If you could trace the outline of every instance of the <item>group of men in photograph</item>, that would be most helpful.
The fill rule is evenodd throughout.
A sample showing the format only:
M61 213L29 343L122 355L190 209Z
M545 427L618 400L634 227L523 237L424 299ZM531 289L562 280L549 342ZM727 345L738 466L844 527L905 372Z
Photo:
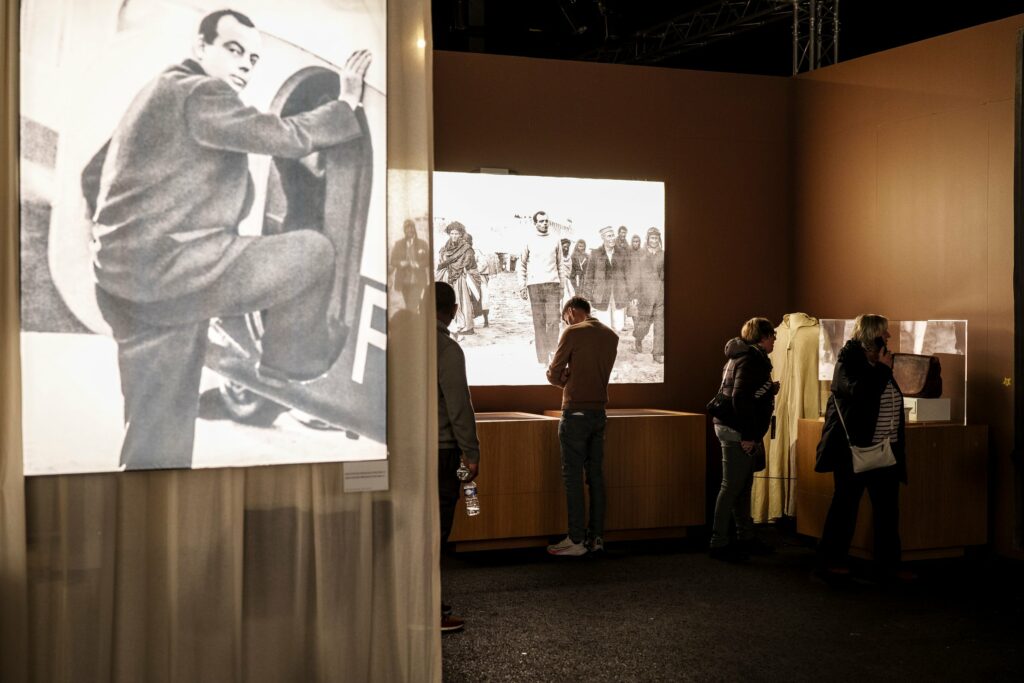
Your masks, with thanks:
M536 360L545 366L549 363L558 340L560 304L576 294L589 301L595 317L617 333L625 332L627 314L632 320L635 353L644 353L644 341L653 328L652 359L657 363L664 362L664 252L660 230L655 227L648 228L645 243L636 235L627 243L628 228L607 226L600 229L601 244L588 252L585 240L578 240L573 251L568 253L568 240L558 238L549 229L550 222L546 212L538 211L533 215L534 231L528 238L517 265L521 296L530 301L534 328Z

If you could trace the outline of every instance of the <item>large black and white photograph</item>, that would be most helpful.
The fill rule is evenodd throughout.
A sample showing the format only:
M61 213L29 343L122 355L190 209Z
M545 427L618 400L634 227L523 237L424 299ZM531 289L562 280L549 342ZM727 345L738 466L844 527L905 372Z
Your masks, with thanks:
M557 346L563 326L561 307L574 295L588 299L593 315L619 334L619 351L611 377L612 383L659 383L664 381L665 266L664 183L648 181L523 176L488 173L434 173L433 258L436 279L450 283L457 293L458 312L449 329L464 349L470 385L546 385L545 372Z
M174 468L201 468L385 459L387 302L386 173L386 0L21 0L21 311L24 463L26 475Z

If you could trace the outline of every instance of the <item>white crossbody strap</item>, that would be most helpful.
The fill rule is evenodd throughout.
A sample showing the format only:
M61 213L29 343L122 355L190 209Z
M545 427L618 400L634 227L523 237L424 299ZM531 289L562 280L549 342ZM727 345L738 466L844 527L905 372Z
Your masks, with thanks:
M849 433L844 421L843 416L838 403L838 398L833 393L833 399L836 403L837 411L847 439L848 444L852 447L853 445L850 439ZM888 432L891 433L895 423L894 416L896 411L894 410L890 412L890 423ZM893 402L895 405L895 391L890 382L887 386L887 390L891 393Z

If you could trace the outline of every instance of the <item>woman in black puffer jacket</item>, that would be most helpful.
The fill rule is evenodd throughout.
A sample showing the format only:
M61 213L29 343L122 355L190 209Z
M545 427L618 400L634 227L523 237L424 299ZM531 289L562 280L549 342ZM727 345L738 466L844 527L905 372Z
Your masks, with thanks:
M880 578L912 579L911 573L898 571L901 549L898 527L899 482L906 482L903 396L893 377L892 368L893 360L886 343L890 337L887 318L877 315L866 314L856 317L852 336L840 352L834 373L821 440L818 445L815 472L833 472L834 493L820 542L818 574L826 579L842 579L848 575L847 554L856 524L859 502L866 488L871 500L874 525L874 558ZM855 474L850 446L866 447L880 442L889 438L896 464Z
M744 324L739 338L734 338L726 344L725 351L728 361L723 371L722 394L731 399L728 409L714 419L715 431L722 447L722 481L715 508L710 553L715 559L740 560L751 554L768 554L774 549L755 538L750 508L753 473L765 469L764 437L770 426L774 405L774 397L780 386L771 379L772 366L768 356L774 347L776 332L771 322L763 318L753 318ZM730 545L728 534L730 519L735 519L736 543Z

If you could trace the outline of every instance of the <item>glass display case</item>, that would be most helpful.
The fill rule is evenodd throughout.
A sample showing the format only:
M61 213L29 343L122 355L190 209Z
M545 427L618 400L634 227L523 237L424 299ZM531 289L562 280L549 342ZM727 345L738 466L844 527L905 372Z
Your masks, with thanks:
M910 354L935 357L940 367L941 390L928 392L926 397L905 397L908 425L917 422L950 422L956 424L966 424L967 342L967 320L915 320L905 321L889 320L890 338L887 345L893 354ZM823 415L825 410L838 355L846 341L851 338L854 323L852 319L820 319L818 374L821 397L820 406Z

